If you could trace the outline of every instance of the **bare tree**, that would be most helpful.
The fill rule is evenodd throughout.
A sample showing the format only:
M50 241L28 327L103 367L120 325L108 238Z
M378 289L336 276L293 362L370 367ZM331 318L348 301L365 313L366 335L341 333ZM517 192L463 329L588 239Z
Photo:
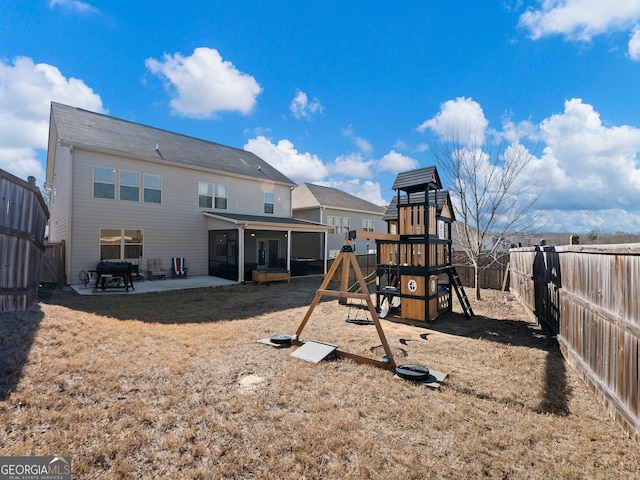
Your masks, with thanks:
M528 229L534 224L529 214L539 196L537 183L530 175L530 163L535 157L521 143L488 145L473 140L462 143L454 137L452 141L442 138L432 149L443 184L448 188L453 202L457 221L454 225L453 243L454 249L461 251L469 265L474 268L476 298L481 299L478 279L480 269L489 267L504 250L511 234Z

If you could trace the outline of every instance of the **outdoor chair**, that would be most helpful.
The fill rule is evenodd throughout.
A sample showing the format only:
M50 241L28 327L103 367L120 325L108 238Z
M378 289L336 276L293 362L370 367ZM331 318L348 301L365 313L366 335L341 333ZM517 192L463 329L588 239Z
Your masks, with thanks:
M147 275L150 281L155 278L159 278L166 279L166 273L162 265L162 259L147 259Z
M184 257L173 257L172 260L172 278L180 277L185 278L187 277L188 268L185 267L185 261Z

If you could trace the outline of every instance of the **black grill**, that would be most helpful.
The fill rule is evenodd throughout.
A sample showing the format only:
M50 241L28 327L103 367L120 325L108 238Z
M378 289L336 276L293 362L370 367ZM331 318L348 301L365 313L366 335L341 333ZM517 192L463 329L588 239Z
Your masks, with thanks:
M128 262L103 262L98 263L96 267L96 272L97 276L96 283L96 289L100 287L103 291L109 288L123 288L128 292L129 288L134 289L132 279L132 264ZM115 285L113 285L113 279L122 279Z

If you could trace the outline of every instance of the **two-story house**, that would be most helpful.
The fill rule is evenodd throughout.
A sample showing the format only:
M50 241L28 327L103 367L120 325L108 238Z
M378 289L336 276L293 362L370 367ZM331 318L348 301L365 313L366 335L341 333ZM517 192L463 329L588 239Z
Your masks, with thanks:
M329 225L332 229L327 238L317 235L307 235L307 241L297 246L295 253L300 256L323 258L335 258L344 244L347 233L351 230L360 230L372 232L387 232L387 224L384 219L387 208L379 206L335 188L306 183L302 183L293 190L293 215L297 218ZM360 239L353 242L356 253L368 253L375 248L375 242L368 242L364 239Z
M55 242L65 241L65 271L68 283L77 283L80 271L93 269L99 260L125 260L144 265L146 259L161 259L168 270L172 257L184 257L190 275L214 275L242 282L249 279L248 272L257 267L289 269L291 253L296 236L311 232L324 236L330 227L292 217L292 189L296 186L289 178L260 158L250 152L57 103L51 103L51 111L45 188L50 189L50 210L49 241Z

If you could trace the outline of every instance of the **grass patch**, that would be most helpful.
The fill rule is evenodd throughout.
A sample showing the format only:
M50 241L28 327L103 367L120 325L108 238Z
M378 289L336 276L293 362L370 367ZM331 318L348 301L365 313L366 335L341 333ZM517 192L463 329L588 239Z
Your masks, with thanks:
M468 321L459 311L426 326L383 320L384 331L398 363L417 363L449 374L439 392L393 378L391 372L343 360L310 364L288 356L294 349L275 349L255 342L275 333L295 333L321 281L313 278L266 286L246 285L141 295L81 296L56 290L49 302L30 311L3 315L0 321L0 440L3 455L71 455L76 478L353 478L562 478L636 478L640 469L638 446L618 427L573 370L566 366L556 346L542 335L517 303L506 301L500 292L483 291L484 300L471 302L478 317ZM378 358L383 354L374 327L345 323L350 308L330 299L317 306L302 337L337 344L340 349Z

